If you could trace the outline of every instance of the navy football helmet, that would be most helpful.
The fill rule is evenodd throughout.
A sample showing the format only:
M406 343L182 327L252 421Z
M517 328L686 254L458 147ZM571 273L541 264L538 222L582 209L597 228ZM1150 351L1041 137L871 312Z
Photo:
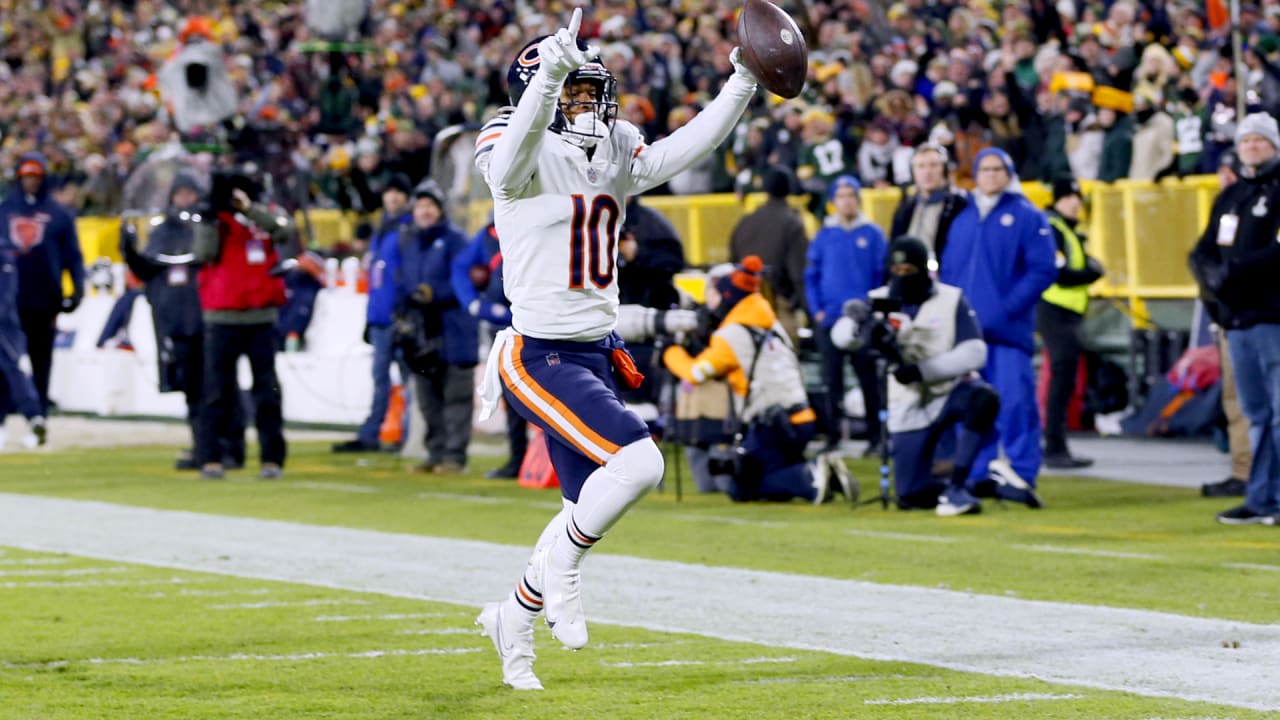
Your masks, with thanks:
M596 87L595 101L589 102L572 102L574 106L586 106L582 118L571 123L564 111L570 105L562 100L558 103L557 112L549 129L580 145L590 146L608 136L618 115L617 84L615 76L597 59L570 73L565 82L565 88L582 83L593 83ZM508 93L512 106L517 104L539 66L538 46L546 36L542 36L531 41L519 52L509 68L507 75ZM579 49L586 50L588 46L580 37L577 42Z

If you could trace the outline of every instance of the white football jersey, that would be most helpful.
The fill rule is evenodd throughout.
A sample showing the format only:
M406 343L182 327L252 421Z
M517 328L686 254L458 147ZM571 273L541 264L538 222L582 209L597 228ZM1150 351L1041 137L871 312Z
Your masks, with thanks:
M503 259L504 289L512 304L513 326L518 333L536 338L593 341L607 336L615 328L619 296L617 281L618 241L623 227L626 199L653 186L633 171L633 163L645 147L640 131L627 121L617 120L608 139L598 144L589 160L585 150L553 132L546 132L538 146L536 169L530 181L511 194L494 189L488 178L488 157L507 124L508 115L503 113L486 124L478 136L475 162L494 194L494 219Z

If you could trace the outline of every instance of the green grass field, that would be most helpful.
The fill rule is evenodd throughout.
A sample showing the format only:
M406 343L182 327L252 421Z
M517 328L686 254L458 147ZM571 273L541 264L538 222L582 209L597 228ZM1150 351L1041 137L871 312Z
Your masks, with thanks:
M472 624L477 608L406 597L152 566L9 546L0 555L0 718L489 718L493 717L742 718L1264 718L1266 711L930 666L596 622L587 650L566 652L539 625L537 669L547 691L518 694L503 687L496 654ZM1075 479L1044 478L1045 511L988 504L984 515L954 519L843 505L734 505L719 496L688 496L678 503L669 487L644 499L592 553L964 592L987 596L1136 609L1265 625L1280 624L1280 535L1275 528L1216 526L1211 515L1230 501L1206 501L1190 490ZM558 494L477 478L497 461L475 460L472 477L444 479L408 474L392 456L333 456L320 444L295 444L285 481L262 482L246 471L214 484L168 470L172 449L140 448L0 456L0 492L455 539L528 547L558 506ZM1232 635L1206 655L1249 658L1250 639ZM876 493L871 463L852 461L865 493ZM587 563L588 600L617 589L594 587ZM814 607L811 623L824 623L823 610ZM1244 664L1240 672L1269 672Z

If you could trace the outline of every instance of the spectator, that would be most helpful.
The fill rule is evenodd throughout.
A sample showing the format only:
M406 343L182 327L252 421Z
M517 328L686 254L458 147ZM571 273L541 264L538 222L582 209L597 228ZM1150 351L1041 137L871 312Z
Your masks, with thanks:
M27 356L26 339L22 329L17 303L19 283L16 239L0 229L0 411L11 405L28 419L30 431L21 441L25 447L32 448L45 444L47 437L45 415L30 370L23 365ZM2 452L6 441L4 426L8 411L0 412L0 452Z
M422 323L425 339L439 346L437 357L419 365L409 358L410 369L415 373L415 392L426 424L425 437L427 457L416 469L421 472L452 475L465 472L474 404L474 368L478 361L477 320L460 304L452 284L452 263L466 246L467 238L445 217L442 192L436 182L427 179L415 187L411 222L399 229L400 272L397 281L396 316Z
M203 479L223 479L225 470L218 440L220 429L226 427L240 398L236 367L240 356L247 356L252 376L255 422L260 444L260 477L267 480L281 478L287 450L283 432L282 399L275 368L276 341L275 324L285 300L284 281L272 272L281 260L297 254L297 243L292 222L287 215L251 198L246 189L254 189L246 177L215 177L212 204L214 218L200 227L194 239L195 257L200 264L199 289L204 325L204 391L200 425L202 437L196 446Z
M893 216L891 235L896 238L906 235L922 240L930 254L930 273L937 273L938 259L944 251L948 232L953 221L968 204L968 198L950 184L948 177L948 152L938 144L928 143L920 146L913 154L911 164L914 192L905 193Z
M454 259L451 280L460 305L474 318L485 323L491 335L511 325L510 302L504 292L503 263L495 225L491 222L470 240L461 253ZM518 478L528 447L528 422L517 412L508 407L505 415L508 436L509 456L506 463L486 473L488 479Z
M973 465L969 487L978 497L994 495L1040 507L1034 489L1041 462L1040 425L1032 363L1035 304L1056 277L1053 245L1046 217L1023 196L1010 156L993 147L979 153L974 172L977 182L970 205L957 217L950 229L938 280L961 288L977 314L989 351L982 377L1002 396L998 423L999 443L987 443ZM996 459L1000 448L1008 455L1008 462Z
M1098 123L1103 129L1103 141L1097 180L1109 183L1126 177L1132 162L1134 133L1133 118L1125 111L1104 106L1098 110Z
M733 390L733 413L742 429L741 462L733 473L728 495L735 501L787 501L798 498L817 504L830 501L837 487L842 494L856 500L856 491L843 461L833 455L821 455L806 464L804 456L805 445L814 436L816 415L809 406L795 352L767 301L760 295L762 260L750 255L735 270L708 289L707 306L720 321L707 348L694 358L678 344L664 352L664 363L680 380L694 384L727 377ZM829 485L833 474L839 485Z
M1228 448L1230 459L1230 474L1225 480L1204 484L1201 488L1204 497L1241 497L1245 496L1252 459L1249 434L1249 424L1241 409L1231 362L1226 330L1214 320L1222 374L1222 405L1227 424ZM1222 155L1218 173L1221 192L1238 182L1235 152ZM1216 317L1216 310L1208 303L1203 304L1211 319Z
M892 367L888 401L894 478L898 506L903 510L936 508L937 515L952 516L981 512L981 503L965 486L982 444L993 440L1000 400L994 389L973 375L985 366L986 348L975 314L958 288L933 281L928 274L928 250L920 240L908 236L896 238L888 252L889 284L872 290L870 297L896 300L901 310L879 319L867 316L867 304L855 299L829 332L834 346L853 351L862 345L882 354ZM949 484L935 482L932 469L939 442L953 426L957 427L956 449Z
M1280 192L1280 129L1272 116L1260 113L1247 116L1238 127L1236 149L1241 169L1239 182L1223 190L1215 202L1208 226L1191 254L1190 263L1206 301L1219 325L1225 327L1241 410L1249 420L1252 458L1244 504L1217 514L1218 521L1226 524L1279 523L1280 509L1280 370L1274 359L1280 356L1280 291L1273 282L1280 269L1280 246L1275 241L1280 225L1280 208L1274 200Z
M860 185L852 176L843 175L834 179L830 187L830 199L834 208L808 248L805 275L805 286L809 310L816 325L815 339L822 358L822 377L827 390L826 407L821 408L827 437L827 451L836 450L843 435L844 423L845 367L851 365L857 378L864 402L865 434L870 443L863 457L878 456L881 432L879 415L883 402L876 376L875 355L866 347L850 353L835 347L830 340L830 328L840 316L842 306L851 299L865 300L869 291L882 285L887 244L882 231L861 212Z
M73 218L67 210L50 198L46 163L42 154L23 155L17 169L18 186L0 205L0 234L8 234L8 246L16 249L18 278L17 308L32 368L32 377L40 403L40 415L47 416L51 405L48 393L57 317L59 313L73 313L79 305L84 293L85 268ZM64 295L64 272L70 276L71 295Z
M1172 118L1160 108L1157 99L1147 94L1138 94L1135 98L1134 118L1136 122L1132 146L1131 162L1124 177L1137 180L1154 180L1166 174L1176 172L1174 165L1175 130Z
M751 254L762 258L770 274L763 291L771 300L776 313L790 337L797 338L795 313L799 310L804 296L803 279L808 242L803 223L799 216L787 203L787 199L796 190L794 176L788 168L775 166L766 171L763 185L769 199L760 208L740 219L732 232L730 240L730 257L735 263Z
M409 194L412 188L406 175L396 174L390 177L382 193L383 222L370 241L369 278L365 328L361 336L373 349L372 371L374 392L369 415L359 428L356 439L332 446L333 452L361 452L381 449L380 430L389 405L392 391L391 370L393 363L399 365L401 381L407 383L409 374L403 358L394 346L393 314L398 290L396 281L400 264L400 230L411 221L412 213L409 209Z
M1067 177L1054 182L1053 203L1048 220L1056 242L1058 262L1056 283L1044 292L1036 309L1036 326L1048 355L1050 381L1045 411L1045 442L1044 465L1056 469L1077 469L1093 465L1092 459L1073 456L1066 445L1067 409L1075 392L1078 364L1085 348L1081 332L1089 301L1088 286L1103 276L1102 264L1085 253L1085 237L1078 226L1084 203L1079 184Z

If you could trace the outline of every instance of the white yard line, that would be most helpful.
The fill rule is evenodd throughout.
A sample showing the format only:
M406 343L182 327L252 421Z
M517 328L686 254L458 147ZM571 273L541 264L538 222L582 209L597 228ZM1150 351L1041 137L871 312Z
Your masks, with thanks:
M971 703L986 704L997 704L1015 702L1058 700L1074 700L1081 699L1085 696L1075 694L1018 693L994 696L944 697L926 697L891 699L870 699L863 702L867 705L936 705L967 704Z
M1021 550L1050 553L1089 556L1118 559L1157 560L1165 560L1163 556L1149 554L1076 548L1042 544L1029 545L1025 544L1011 544L1010 547Z
M964 542L959 538L931 535L876 531L850 529L845 531L849 535L868 537L880 539L941 543L951 543Z
M585 604L592 621L781 647L821 651L879 660L915 662L958 670L1266 710L1280 709L1280 684L1267 668L1280 668L1280 627L1149 611L1019 599L943 590L593 554L584 566ZM0 545L199 571L475 606L504 597L527 563L529 548L480 542L140 508L94 502L0 494ZM1240 648L1222 648L1223 639L1240 639Z
M786 528L790 524L779 521L765 521L743 518L707 515L679 514L671 517L683 520L698 522L708 522L766 528Z
M473 627L471 628L441 628L435 629L425 628L400 630L395 632L396 635L431 636L472 635L480 635L480 628Z
M0 560L0 565L11 566L17 565L28 566L46 565L67 564L72 561L68 558L24 558L22 559L6 559Z
M45 569L10 570L4 571L0 569L0 577L29 577L44 576L67 577L132 572L134 568L123 566L112 566L108 567L75 568L57 570Z
M218 604L206 606L208 609L217 610L265 609L343 605L370 605L369 601L353 599L315 599L303 601L269 601L250 603Z
M400 614L364 615L333 616L329 615L312 618L314 622L359 622L376 620L389 621L396 621L412 619L438 618L447 617L446 613L404 613Z
M711 661L693 660L680 660L674 659L661 661L633 662L629 661L613 662L601 662L602 667L626 669L648 667L714 666L734 666L760 664L779 664L796 662L796 658L788 657L758 657L738 660Z
M1223 563L1222 566L1230 568L1266 571L1276 572L1280 572L1280 566L1248 563Z
M191 656L148 658L92 658L72 660L61 660L42 663L3 663L0 667L13 668L54 668L78 665L112 665L116 664L139 665L159 665L180 663L245 661L260 662L289 662L332 658L375 659L387 657L407 657L463 654L479 652L481 648L434 648L430 649L408 650L393 649L385 650L373 650L351 653L319 652L275 655L237 654L214 656Z
M8 582L0 583L0 589L77 588L122 587L130 587L164 585L175 585L210 582L208 579L196 578L168 578L170 579L119 581L114 580L92 581L73 581L69 582L43 581ZM85 555L90 555L86 551Z
M161 599L173 597L218 597L248 595L256 596L272 594L272 590L262 588L250 589L222 590L189 590L185 589L172 593L160 592L150 593L141 597L149 599Z

